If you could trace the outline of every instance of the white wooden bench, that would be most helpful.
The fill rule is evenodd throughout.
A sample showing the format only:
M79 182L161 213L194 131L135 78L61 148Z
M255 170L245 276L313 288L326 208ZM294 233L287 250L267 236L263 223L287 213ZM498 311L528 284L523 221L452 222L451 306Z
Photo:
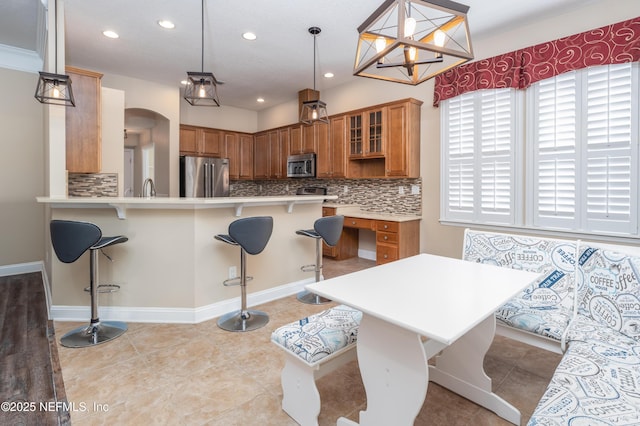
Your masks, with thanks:
M359 311L344 305L340 305L280 327L272 333L271 341L283 350L286 355L285 364L280 377L283 391L282 409L300 425L317 425L321 406L320 396L316 384L316 380L356 358L356 349L357 334L362 315Z

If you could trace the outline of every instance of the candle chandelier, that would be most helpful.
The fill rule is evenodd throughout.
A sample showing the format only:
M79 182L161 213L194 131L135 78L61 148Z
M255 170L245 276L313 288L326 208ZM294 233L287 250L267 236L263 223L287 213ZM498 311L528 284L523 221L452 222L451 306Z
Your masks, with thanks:
M386 0L358 29L359 37L354 68L354 75L413 85L417 85L473 58L467 18L467 14L469 7L449 0Z

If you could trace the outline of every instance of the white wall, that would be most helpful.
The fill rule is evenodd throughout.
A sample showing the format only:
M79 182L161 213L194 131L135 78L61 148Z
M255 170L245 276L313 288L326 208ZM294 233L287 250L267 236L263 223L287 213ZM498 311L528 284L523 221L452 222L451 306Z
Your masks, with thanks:
M257 132L258 112L238 108L230 106L213 107L193 106L186 102L182 96L180 96L180 119L181 124L185 124L251 133Z
M124 153L124 109L125 95L124 91L103 87L101 92L102 110L101 136L102 150L102 162L101 173L117 173L119 178L118 181L118 193L121 197L123 193Z
M2 130L0 138L0 266L42 260L44 259L45 208L36 202L36 197L45 193L44 128L44 111L46 107L35 100L34 95L38 77L36 74L0 68L0 81L5 82L0 103L0 129Z

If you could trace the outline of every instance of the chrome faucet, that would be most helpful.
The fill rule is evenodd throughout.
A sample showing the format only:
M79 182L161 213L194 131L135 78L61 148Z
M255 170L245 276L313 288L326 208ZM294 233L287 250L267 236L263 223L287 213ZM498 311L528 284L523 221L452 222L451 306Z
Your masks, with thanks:
M156 192L154 183L152 179L150 178L146 178L143 184L142 191L142 197L154 197L156 196ZM147 187L148 183L150 188L149 195L147 195Z

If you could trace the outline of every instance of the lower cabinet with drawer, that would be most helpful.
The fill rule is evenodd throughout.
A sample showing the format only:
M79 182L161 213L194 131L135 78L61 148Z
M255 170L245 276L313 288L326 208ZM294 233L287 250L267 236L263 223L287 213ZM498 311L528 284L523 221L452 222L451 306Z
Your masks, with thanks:
M419 220L402 222L386 221L377 220L376 223L376 262L378 265L394 261L403 258L415 255L419 253Z

